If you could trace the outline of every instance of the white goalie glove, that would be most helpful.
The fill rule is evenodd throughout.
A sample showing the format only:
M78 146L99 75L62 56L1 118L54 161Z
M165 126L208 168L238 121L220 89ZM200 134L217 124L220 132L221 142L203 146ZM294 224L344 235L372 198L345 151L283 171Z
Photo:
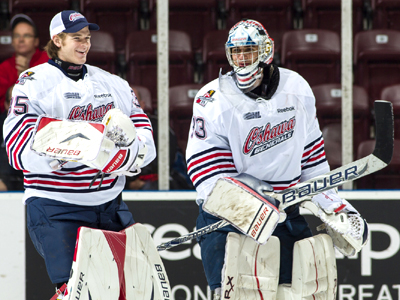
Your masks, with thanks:
M312 202L308 201L303 202L302 206L310 210L324 222L326 231L331 237L336 248L345 256L352 256L359 252L366 243L369 236L368 225L355 208L346 200L340 198L334 190L329 190L313 197Z
M119 175L123 175L134 176L140 172L140 167L143 163L147 150L144 143L141 143L140 138L136 136L136 130L130 118L118 109L110 109L104 117L102 123L106 126L105 133L105 137L101 145L100 150L96 158L88 161L83 160L80 162L96 169L100 170L104 173Z
M102 173L114 174L115 176L124 175L132 176L139 173L147 151L145 144L136 134L136 129L130 118L118 109L110 109L104 117L102 123L96 123L92 122L67 120L45 116L39 118L35 127L34 134L31 145L31 149L39 155L54 158L50 165L55 170L60 168L64 163L69 161L80 162L93 168L98 169Z

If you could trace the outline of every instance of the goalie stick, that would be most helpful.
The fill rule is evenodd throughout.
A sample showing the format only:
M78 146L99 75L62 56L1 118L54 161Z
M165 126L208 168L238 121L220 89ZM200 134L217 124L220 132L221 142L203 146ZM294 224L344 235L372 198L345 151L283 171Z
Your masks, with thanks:
M360 178L378 171L385 167L390 163L393 153L393 111L391 102L382 100L376 100L374 104L375 113L376 139L375 147L373 153L365 157L345 165L327 173L316 177L279 192L272 192L267 194L280 202L279 209L282 211L288 207L310 199L315 195L343 184ZM229 222L222 220L206 226L188 234L171 240L156 247L158 251L166 250L198 237L216 230L222 227L229 225Z

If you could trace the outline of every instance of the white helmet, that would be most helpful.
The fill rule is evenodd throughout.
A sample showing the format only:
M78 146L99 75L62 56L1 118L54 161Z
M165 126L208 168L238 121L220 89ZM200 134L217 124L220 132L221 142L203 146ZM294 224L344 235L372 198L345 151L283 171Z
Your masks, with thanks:
M248 19L239 22L233 26L229 32L228 40L225 45L226 54L230 65L232 66L236 74L236 82L238 87L243 90L246 90L250 88L262 74L262 67L258 65L261 63L269 64L272 62L274 53L274 43L272 38L270 38L266 30L262 24L257 21ZM232 58L232 54L236 53L241 54L242 57L247 57L240 60Z

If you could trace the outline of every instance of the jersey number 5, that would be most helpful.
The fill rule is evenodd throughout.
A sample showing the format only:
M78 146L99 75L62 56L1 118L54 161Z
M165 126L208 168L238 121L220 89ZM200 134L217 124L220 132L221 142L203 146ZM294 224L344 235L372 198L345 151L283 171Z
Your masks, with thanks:
M16 97L12 99L12 101L11 106L13 111L15 115L21 115L27 113L28 109L28 104L26 103L30 100L27 97L23 96L16 96Z
M197 138L201 139L205 139L206 137L205 122L203 118L193 116L192 123L193 124L192 128L192 132L191 137L193 137L193 132Z

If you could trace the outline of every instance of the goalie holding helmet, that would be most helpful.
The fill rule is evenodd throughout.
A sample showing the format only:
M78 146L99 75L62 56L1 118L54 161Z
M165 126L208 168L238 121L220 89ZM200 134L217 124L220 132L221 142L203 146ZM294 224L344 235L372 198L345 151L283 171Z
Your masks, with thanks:
M283 212L279 212L279 202L265 194L285 189L329 171L329 166L325 156L323 139L316 115L315 98L309 85L298 73L273 65L274 43L261 23L246 18L232 27L225 45L227 58L233 70L204 86L195 97L192 121L186 153L188 172L198 193L197 203L201 209L196 223L198 229L223 219L229 221L230 225L200 237L201 254L206 277L215 299L302 299L312 295L320 299L336 299L336 266L332 240L327 234L321 234L313 237L305 218L299 213L299 205L290 206ZM345 200L340 198L333 189L312 197L312 209L325 223L336 247L346 255L352 255L364 245L368 237L367 225L355 208Z
M156 156L151 123L141 108L133 92L126 81L117 76L85 63L90 47L90 31L99 29L98 25L89 23L83 15L75 11L62 11L54 16L50 25L50 40L45 48L51 60L22 73L12 92L12 103L4 127L5 142L10 164L16 169L23 170L25 177L24 182L25 190L24 201L27 207L27 227L34 245L45 261L49 277L59 287L68 282L73 259L78 227L85 226L90 228L118 232L124 230L134 224L133 216L120 197L125 184L125 175L139 174L140 168L150 163ZM93 252L97 247L89 247ZM121 233L124 237L129 233Z

